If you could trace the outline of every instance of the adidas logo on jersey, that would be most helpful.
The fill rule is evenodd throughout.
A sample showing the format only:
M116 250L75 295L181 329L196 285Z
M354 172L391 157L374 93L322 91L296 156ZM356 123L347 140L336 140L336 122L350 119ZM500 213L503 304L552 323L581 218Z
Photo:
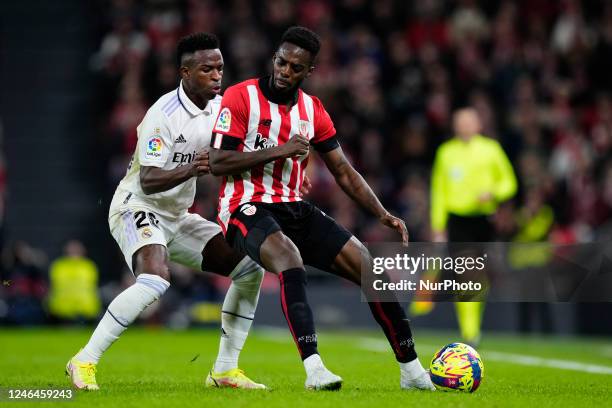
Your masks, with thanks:
M187 142L183 135L181 134L180 134L175 141L175 143L185 143Z

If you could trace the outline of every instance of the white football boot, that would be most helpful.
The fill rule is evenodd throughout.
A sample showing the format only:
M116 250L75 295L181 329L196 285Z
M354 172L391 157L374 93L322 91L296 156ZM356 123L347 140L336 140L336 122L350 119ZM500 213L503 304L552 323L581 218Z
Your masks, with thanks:
M334 374L325 367L319 355L317 354L313 354L304 361L307 374L307 378L305 382L305 388L311 390L339 390L342 385L342 378Z
M414 377L409 374L407 370L400 369L400 387L407 390L414 389L436 391L436 388L431 379L428 371L423 370L421 373Z

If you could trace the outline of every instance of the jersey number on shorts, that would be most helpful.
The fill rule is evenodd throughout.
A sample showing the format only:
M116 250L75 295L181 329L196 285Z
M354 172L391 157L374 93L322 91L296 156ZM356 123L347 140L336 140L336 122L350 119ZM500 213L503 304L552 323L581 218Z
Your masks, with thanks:
M159 228L158 225L159 221L156 217L154 213L149 212L147 213L143 211L137 211L134 215L137 230L151 225ZM149 221L147 223L147 216Z

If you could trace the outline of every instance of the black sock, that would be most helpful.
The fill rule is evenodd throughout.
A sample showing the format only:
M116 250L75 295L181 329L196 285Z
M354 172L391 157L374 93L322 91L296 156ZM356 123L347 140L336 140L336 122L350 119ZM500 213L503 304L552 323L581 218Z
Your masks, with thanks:
M318 354L317 345L317 336L315 330L312 312L307 300L305 288L306 284L306 273L304 269L300 268L295 268L284 271L279 275L281 290L281 301L282 309L301 356L302 360L314 354Z
M409 322L404 311L398 302L383 302L373 301L368 303L374 317L383 330L395 354L397 361L404 364L417 358Z
M410 325L404 310L395 297L390 294L386 294L383 301L380 293L373 288L372 281L373 278L380 279L384 282L389 282L389 276L385 273L380 275L369 274L365 276L365 283L362 275L361 288L368 302L368 304L374 317L383 330L394 352L397 361L401 363L409 362L417 358L411 331Z

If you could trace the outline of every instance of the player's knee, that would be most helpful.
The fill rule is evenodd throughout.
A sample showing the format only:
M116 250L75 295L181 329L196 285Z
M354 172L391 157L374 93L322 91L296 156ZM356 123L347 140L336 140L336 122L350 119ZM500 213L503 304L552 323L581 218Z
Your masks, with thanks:
M168 257L166 248L160 245L148 245L138 250L133 257L133 269L136 275L145 274L150 274L158 276L169 282L170 280L170 274L168 264Z
M356 240L354 240L350 243L354 244L354 252L348 257L350 265L351 270L359 272L363 269L367 270L371 270L373 265L373 259L370 253L363 243Z
M303 262L299 250L293 242L286 236L279 231L267 237L263 243L260 250L260 257L265 264L269 265L272 272L277 273L294 268L303 268Z
M138 275L143 273L148 274L156 275L160 277L169 282L170 280L170 273L169 268L166 262L161 260L153 259L148 259L138 259L136 267L136 274Z
M241 254L229 246L221 234L219 234L210 240L202 252L202 262L201 266L202 270L220 274L224 276L229 276L242 259L244 255Z
M146 273L156 275L162 278L167 281L170 281L170 273L169 269L167 265L163 263L154 263L143 267L143 273Z

